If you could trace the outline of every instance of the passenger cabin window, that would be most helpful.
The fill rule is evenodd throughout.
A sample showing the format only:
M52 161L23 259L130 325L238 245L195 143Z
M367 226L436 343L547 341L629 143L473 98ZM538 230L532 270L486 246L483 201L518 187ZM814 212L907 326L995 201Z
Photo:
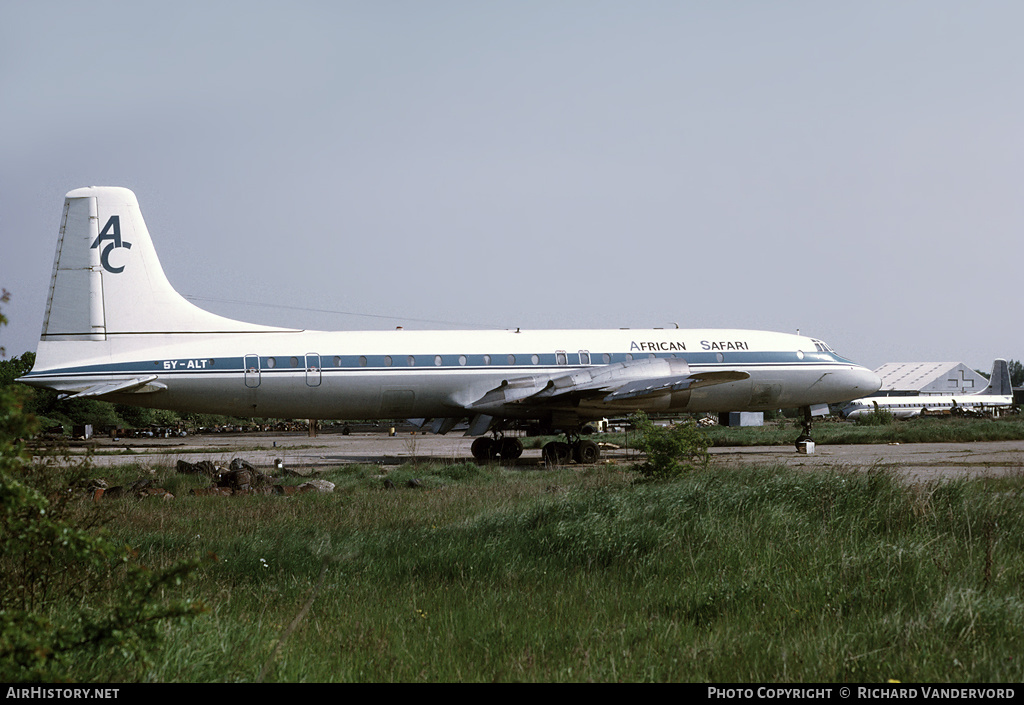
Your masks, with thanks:
M579 353L580 360L580 364L586 365L590 365L590 355L588 351L584 350L580 350Z
M563 351L556 351L556 365L567 365L567 354Z

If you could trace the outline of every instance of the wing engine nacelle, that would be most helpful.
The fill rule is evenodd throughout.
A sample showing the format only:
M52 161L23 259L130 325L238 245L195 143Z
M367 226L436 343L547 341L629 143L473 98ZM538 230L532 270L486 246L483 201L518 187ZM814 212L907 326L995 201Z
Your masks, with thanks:
M509 407L542 405L553 407L600 403L610 404L630 400L635 407L636 400L645 397L663 396L686 391L692 386L699 383L699 379L692 375L687 361L677 358L646 358L578 370L559 376L526 376L503 381L501 385L490 390L467 408L476 412L497 415L514 410Z

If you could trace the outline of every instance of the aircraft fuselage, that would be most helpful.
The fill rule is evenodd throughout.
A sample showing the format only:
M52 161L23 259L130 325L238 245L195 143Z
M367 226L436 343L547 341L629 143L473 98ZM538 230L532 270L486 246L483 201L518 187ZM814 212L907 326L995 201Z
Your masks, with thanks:
M517 458L522 444L496 436L519 421L543 424L575 437L582 423L603 416L637 411L710 412L804 407L806 421L823 406L871 394L881 385L877 375L840 357L821 341L797 335L761 331L718 329L317 332L270 327L226 318L195 306L176 291L164 273L134 193L119 187L91 187L70 191L65 198L47 305L35 366L20 381L80 398L100 398L144 407L241 416L316 419L416 418L430 421L432 430L445 434L461 419L469 419L469 435L495 434L494 443L474 444L474 458ZM572 452L582 463L597 457L596 445L572 439ZM561 462L565 444L555 442L546 456Z
M877 384L874 374L801 336L745 330L665 330L470 331L294 332L205 334L188 337L148 335L128 346L132 353L88 361L88 353L96 347L93 341L55 341L41 344L35 369L21 381L72 393L99 384L156 375L146 388L103 398L163 409L233 415L333 419L356 418L432 417L466 414L466 407L506 380L554 378L618 363L634 365L643 360L672 360L686 363L691 372L745 371L748 379L638 399L608 400L601 394L561 406L552 403L510 402L499 405L503 416L528 418L557 413L575 413L584 420L626 410L715 412L734 410L766 410L846 401ZM76 359L75 367L62 367L56 360ZM46 364L50 352L56 364Z

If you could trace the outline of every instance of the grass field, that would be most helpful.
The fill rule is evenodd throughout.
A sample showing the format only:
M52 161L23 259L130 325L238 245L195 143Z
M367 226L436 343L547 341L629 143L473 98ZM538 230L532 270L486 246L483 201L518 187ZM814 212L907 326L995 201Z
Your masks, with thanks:
M515 470L469 464L403 465L387 473L396 488L386 490L377 466L348 466L322 475L338 485L332 495L189 497L188 489L204 483L166 468L123 467L111 481L129 481L146 473L177 495L173 501L122 499L80 506L83 512L102 511L112 534L135 548L141 561L157 567L192 556L213 556L180 593L201 598L208 609L199 617L164 627L161 650L150 667L110 654L74 663L76 680L222 682L682 681L741 682L1010 682L1024 678L1024 550L1023 473L996 481L956 481L908 487L887 471L806 473L771 466L727 471L713 467L670 481L646 482L629 467L603 466L554 470Z
M933 417L902 420L882 417L878 423L871 423L871 416L863 422L841 421L837 419L816 420L812 428L812 437L820 445L905 443L983 442L1024 439L1024 417L1017 414L996 418L982 418ZM802 422L792 419L765 422L763 426L745 427L709 426L703 429L714 446L791 446L801 432ZM594 437L624 447L632 446L636 433L605 433ZM526 440L528 447L537 448L557 437L539 437Z
M1018 414L995 418L978 419L950 417L936 417L899 420L886 419L884 414L878 423L872 423L870 415L864 422L819 421L814 423L812 432L815 442L824 445L889 443L909 443L980 442L1024 439L1024 419ZM784 422L768 423L761 427L738 428L717 426L706 429L714 446L789 445L793 443L800 427L798 422L789 420Z

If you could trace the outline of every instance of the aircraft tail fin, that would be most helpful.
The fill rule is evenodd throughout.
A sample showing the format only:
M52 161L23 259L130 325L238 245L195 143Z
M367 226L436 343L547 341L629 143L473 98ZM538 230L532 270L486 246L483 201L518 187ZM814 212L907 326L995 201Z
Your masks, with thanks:
M73 190L66 195L42 333L41 341L94 341L111 340L118 336L189 333L247 332L280 330L233 320L206 311L185 300L169 283L161 266L134 193L128 189L113 187L92 187Z
M992 371L988 387L981 394L991 395L1012 396L1013 393L1007 361L1004 359L996 359L993 364Z

